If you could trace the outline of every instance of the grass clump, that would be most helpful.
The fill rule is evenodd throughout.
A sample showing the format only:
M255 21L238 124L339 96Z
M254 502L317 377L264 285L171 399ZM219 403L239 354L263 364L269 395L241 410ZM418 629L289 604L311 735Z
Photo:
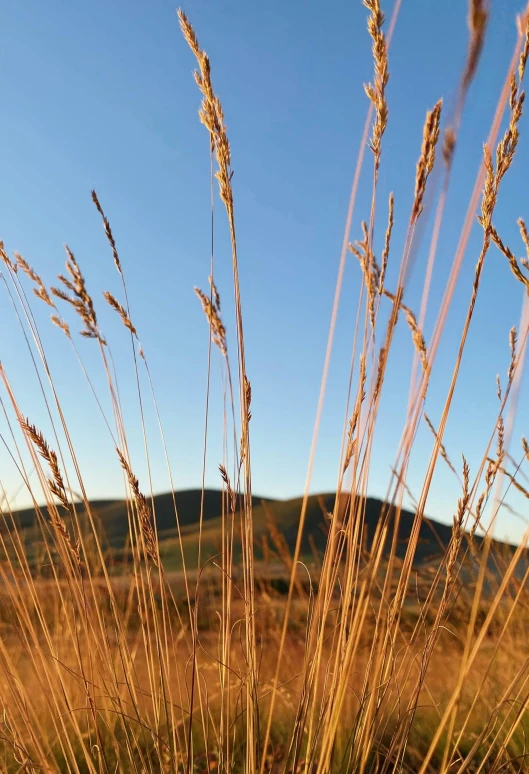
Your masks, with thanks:
M509 331L510 361L505 385L498 380L498 411L478 469L449 455L443 439L487 257L493 247L505 258L505 268L519 281L523 324L527 326L529 256L518 260L494 226L504 177L516 163L524 106L523 81L529 52L528 14L520 18L512 66L507 74L433 331L427 337L423 325L465 100L478 66L488 20L486 3L471 0L467 60L461 78L458 101L446 127L442 99L427 111L402 255L394 247L395 195L390 196L377 260L379 173L383 162L384 135L391 118L387 89L390 74L390 40L399 2L388 32L379 0L364 0L375 71L365 90L370 105L352 193L329 335L306 489L299 500L280 503L257 499L252 492L251 419L252 390L246 361L230 146L210 61L185 13L179 12L180 27L197 63L195 79L202 98L199 117L206 129L216 182L229 227L233 277L235 332L224 326L213 255L207 293L196 288L223 376L223 458L218 461L221 492L175 493L169 464L170 495L153 496L145 402L151 400L160 419L147 359L132 317L123 264L107 214L92 192L122 287L122 300L104 290L104 297L129 334L147 466L132 459L109 338L103 332L79 262L68 247L65 274L49 289L28 262L1 245L7 285L32 358L39 398L44 401L49 439L30 407L21 406L1 366L2 400L11 431L11 454L34 506L26 512L12 513L6 500L0 522L0 767L3 772L72 772L76 774L389 774L389 772L519 772L528 770L529 562L524 539L517 547L494 542L491 532L505 486L529 498L522 466L529 460L529 447L524 439L520 464L508 454L528 329ZM47 359L32 303L44 303L63 332L91 390L121 469L125 490L122 502L98 503L89 498L55 379ZM348 249L357 258L362 281L335 492L313 497L308 492ZM411 333L414 358L402 434L384 503L366 496L382 397L396 329L402 317ZM470 231L480 198L481 242L452 375L440 419L434 424L424 410ZM426 504L436 466L446 464L461 486L451 526L436 525L427 518ZM420 309L413 311L405 300L418 229L433 202L435 219ZM413 513L403 508L404 495L412 496L406 475L419 426L425 421L433 446ZM108 386L108 405L95 388L62 307L81 320L80 334L97 348ZM355 200L366 147L373 154L372 195L367 204ZM366 206L360 239L349 241L353 206ZM518 220L521 240L529 253L525 221ZM394 287L386 286L391 261L396 269ZM438 198L433 171L441 167ZM204 465L209 422L204 423ZM38 484L29 476L27 454ZM25 293L29 281L37 300Z

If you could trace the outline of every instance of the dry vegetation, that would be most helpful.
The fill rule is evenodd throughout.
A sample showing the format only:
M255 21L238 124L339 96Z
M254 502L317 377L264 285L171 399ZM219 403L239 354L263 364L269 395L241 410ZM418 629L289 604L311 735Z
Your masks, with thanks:
M30 556L15 515L4 505L0 535L0 769L6 772L87 772L91 774L177 772L260 773L519 772L529 770L529 658L526 645L529 632L528 564L524 546L500 552L489 534L505 484L529 498L520 470L529 460L528 442L514 465L506 450L505 427L512 419L529 330L510 332L511 359L506 385L498 384L498 415L479 469L471 471L465 459L460 471L448 457L443 438L487 255L498 248L518 281L525 322L529 295L529 239L524 221L518 223L528 257L519 261L493 226L502 180L515 160L524 103L523 81L529 49L528 16L518 19L518 37L433 332L427 342L422 331L458 133L468 91L477 69L487 26L486 3L470 2L468 54L456 107L450 121L444 121L442 100L427 112L404 250L398 259L391 246L395 199L390 196L381 260L375 257L377 190L387 124L388 41L379 0L365 0L374 61L364 144L360 149L336 291L310 465L311 470L346 258L358 260L364 281L358 306L361 310L351 361L352 379L338 475L335 506L329 514L325 551L314 550L310 568L301 562L309 486L300 508L298 539L290 547L271 517L268 537L256 546L251 485L251 387L246 368L230 150L222 108L212 84L210 63L184 13L179 13L181 29L198 65L195 77L202 99L199 117L209 134L212 158L231 239L236 328L230 349L212 262L209 292L197 291L210 327L210 345L218 347L227 388L224 449L219 478L224 490L219 552L213 561L198 547L198 565L187 566L175 495L174 512L183 571L176 577L164 568L149 481L138 481L131 458L109 343L100 328L95 305L75 256L67 247L66 276L59 275L59 287L48 288L24 258L1 251L7 284L30 350L53 437L45 438L30 407L20 407L2 367L5 418L12 417L10 450L33 502L44 553L37 564ZM99 349L108 382L113 417L104 418L123 472L128 501L130 560L116 571L116 559L103 543L96 513L91 505L32 310L34 302L49 305L52 320L66 336L90 386L90 378L61 309L71 308L82 322L81 333ZM407 416L391 479L387 506L382 507L375 535L366 543L364 511L375 428L396 326L402 318L409 327L415 352ZM472 224L478 209L482 240L451 383L437 428L424 414L425 399ZM434 468L447 462L461 483L448 547L419 572L414 562ZM435 166L441 182L419 316L404 301L417 224L425 215L425 200ZM123 266L108 219L95 193L93 197L122 283L122 302L107 291L104 296L129 333L140 401L156 399L130 308ZM433 449L404 554L397 555L399 521L417 426L424 420L432 431ZM369 149L373 160L373 187L361 238L347 247L359 172ZM396 287L386 287L388 261L400 262ZM140 369L146 369L152 394L141 393ZM390 305L387 325L378 321L382 304ZM200 539L206 528L203 509L197 515ZM33 484L26 464L28 454L39 482ZM278 590L277 575L289 578L284 591Z

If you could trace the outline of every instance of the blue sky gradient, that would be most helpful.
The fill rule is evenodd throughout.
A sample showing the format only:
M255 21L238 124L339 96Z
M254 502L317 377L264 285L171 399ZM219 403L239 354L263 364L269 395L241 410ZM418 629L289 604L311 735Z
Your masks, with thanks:
M0 189L1 235L8 251L19 250L50 284L65 262L62 244L67 242L77 257L95 299L106 288L122 298L120 284L89 191L95 187L112 225L127 279L133 318L152 370L177 488L199 486L201 480L208 332L193 286L206 287L210 260L210 194L208 138L196 115L200 99L192 77L193 59L179 31L175 9L171 1L70 3L65 0L20 0L3 8L4 65L0 80L4 108L0 129L3 183ZM253 389L252 450L254 491L274 497L295 496L303 490L349 194L367 108L363 84L372 78L371 45L366 29L367 12L360 0L251 2L192 0L185 9L212 61L213 81L224 108L233 155L235 201L248 366ZM442 95L448 113L456 94L467 50L466 2L403 0L390 53L389 123L382 154L378 235L383 238L387 197L394 190L396 221L388 284L395 283L410 210L425 113ZM509 361L508 330L519 321L523 293L499 253L491 249L444 442L457 466L463 451L475 471L497 416L495 374L505 374ZM425 334L431 333L496 105L515 43L517 1L492 2L491 20L481 66L468 98L438 253ZM34 307L89 491L92 496L121 496L120 469L107 432L64 337L46 322L46 309ZM335 486L360 275L353 258L348 261L312 490L331 490ZM403 319L396 334L375 442L369 492L383 497L406 414L409 372L414 351ZM454 362L480 244L480 229L475 225L434 371L426 408L435 423L439 418ZM50 429L22 337L3 286L4 308L0 328L0 356L23 412L47 433ZM112 346L135 471L146 480L137 398L127 337L101 298L100 323ZM527 121L523 118L518 156L502 187L495 225L516 254L522 253L515 219L529 216ZM233 332L230 250L222 209L217 206L216 275L229 332ZM432 517L450 521L460 492L452 474L440 464L426 509ZM217 362L215 357L207 485L220 486L217 466L222 454L222 416ZM154 491L169 489L153 409L147 406ZM428 219L405 300L418 312L432 218ZM433 439L421 428L410 470L409 487L418 494ZM358 238L369 211L372 166L368 157L358 196L351 237ZM105 395L105 378L94 342L79 340L79 347L100 394ZM519 435L529 435L525 378L512 450L519 457ZM500 519L498 535L519 538L525 525L507 512ZM18 490L20 480L4 452L2 483L10 497ZM24 505L28 498L22 490L15 501ZM5 420L0 431L10 437Z

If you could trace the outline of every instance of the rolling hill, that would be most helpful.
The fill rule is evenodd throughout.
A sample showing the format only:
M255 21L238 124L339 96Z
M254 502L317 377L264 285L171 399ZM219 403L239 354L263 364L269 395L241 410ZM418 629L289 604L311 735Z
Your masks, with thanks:
M257 555L260 555L265 539L271 546L270 522L276 526L292 552L295 544L302 502L302 498L283 500L253 497L253 522ZM125 500L93 500L90 506L99 527L103 544L113 548L119 555L126 547L128 531L127 505ZM167 569L181 569L181 556L173 504L173 493L155 495L154 505L161 552ZM333 509L335 497L333 493L309 496L306 517L306 523L302 545L302 556L313 556L315 552L323 552L330 519L325 515ZM186 562L196 562L202 494L200 489L177 491L174 495L177 505ZM204 490L203 505L204 518L202 528L203 559L220 553L222 518L222 491ZM450 541L451 527L426 518L422 524L415 562L424 563L430 557L440 554ZM23 536L29 556L36 557L42 539L34 508L14 512L13 518ZM365 545L370 544L384 504L379 499L368 497L365 501ZM411 532L415 514L403 509L400 519L399 534L396 550L397 556L403 557ZM3 518L2 531L11 529L11 517ZM86 517L83 506L78 506L81 524ZM340 509L345 507L347 497L343 494Z

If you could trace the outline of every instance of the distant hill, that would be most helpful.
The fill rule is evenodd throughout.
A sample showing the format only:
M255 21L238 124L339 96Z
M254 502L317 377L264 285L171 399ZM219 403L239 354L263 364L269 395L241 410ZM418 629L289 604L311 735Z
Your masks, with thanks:
M187 536L190 547L193 542L192 534L198 533L200 514L203 500L203 522L212 525L222 512L222 492L218 490L209 490L191 489L175 492L174 497L176 501L181 532ZM117 549L122 549L126 546L129 529L126 500L91 500L90 509L96 521L104 545ZM166 544L169 550L177 536L173 494L169 492L154 496L154 508L160 543ZM41 538L40 530L37 525L35 509L27 508L13 512L12 516L22 535L29 555L33 556ZM84 506L78 503L76 507L81 523L87 518ZM0 530L11 529L11 517L8 514L0 525ZM254 506L260 506L264 499L260 497L253 497ZM43 512L46 517L45 506Z
M186 561L196 562L201 504L203 498L202 553L204 560L220 552L222 528L222 491L201 489L176 491L174 495L177 505ZM290 550L294 549L303 498L281 500L253 497L253 524L257 555L261 553L265 535L269 545L273 545L270 535L270 521L274 524L283 536ZM128 534L128 520L125 500L93 500L90 506L100 528L103 543L119 551L125 548ZM325 546L329 524L327 514L334 508L335 496L332 492L309 497L306 515L306 523L302 545L302 556L312 556L314 551L322 552ZM161 552L168 569L179 569L181 565L181 553L178 539L172 493L155 495L154 502ZM422 524L415 560L420 563L440 553L450 543L451 527L426 518ZM41 540L34 509L26 509L14 513L13 517L23 535L29 553L34 554ZM369 547L385 503L369 496L365 501L365 514L364 521L366 545ZM400 516L399 537L396 550L398 556L404 556L415 514L404 509ZM342 495L339 511L346 507L347 497ZM3 530L9 527L9 516L2 525ZM82 521L84 509L80 506L79 511ZM240 523L237 515L236 526Z
M101 522L102 529L109 543L116 547L123 547L128 530L128 524L126 500L92 500L90 504L91 510ZM194 525L198 526L202 500L202 490L198 489L176 491L174 496L176 500L180 524L184 527ZM176 529L173 494L170 492L154 496L155 513L158 531L162 533ZM204 520L208 521L218 516L222 511L222 491L205 489L203 495ZM18 525L22 530L35 529L35 512L33 508L15 511L13 515ZM260 505L264 499L260 497L253 497L254 505ZM84 512L84 506L76 504L79 514Z

